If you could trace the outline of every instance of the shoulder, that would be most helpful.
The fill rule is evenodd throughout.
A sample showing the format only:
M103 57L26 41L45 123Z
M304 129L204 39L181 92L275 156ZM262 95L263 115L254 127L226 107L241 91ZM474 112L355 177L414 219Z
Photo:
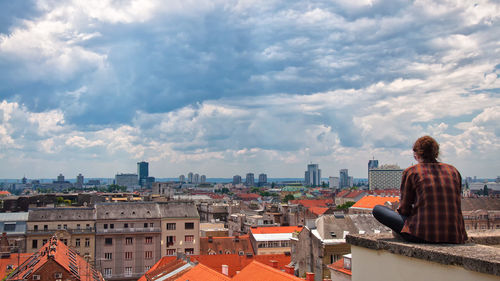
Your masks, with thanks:
M417 165L413 165L405 169L403 172L404 175L412 174L416 172L418 169L418 165L420 164L415 164Z

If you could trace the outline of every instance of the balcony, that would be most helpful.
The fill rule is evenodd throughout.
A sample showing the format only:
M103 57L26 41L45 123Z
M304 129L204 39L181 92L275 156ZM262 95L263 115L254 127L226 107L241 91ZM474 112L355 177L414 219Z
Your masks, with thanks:
M30 230L26 230L26 234L37 235L53 235L55 232L60 231L66 231L71 234L94 234L95 232L95 228L91 227L92 228L76 229L63 229L65 228L59 229L46 229Z
M151 227L147 228L123 228L103 229L98 229L95 234L107 234L126 233L161 233L161 228L159 227Z

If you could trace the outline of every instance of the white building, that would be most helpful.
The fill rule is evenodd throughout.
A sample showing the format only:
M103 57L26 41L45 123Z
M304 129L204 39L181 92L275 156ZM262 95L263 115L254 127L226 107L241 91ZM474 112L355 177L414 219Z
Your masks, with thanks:
M197 172L196 174L194 174L193 178L193 182L191 182L196 184L200 183L200 176Z
M127 187L128 190L133 190L139 188L138 179L138 175L136 174L117 174L115 177L115 183L120 186L124 186Z
M339 177L334 177L330 176L329 179L329 188L336 189L340 188L339 187Z

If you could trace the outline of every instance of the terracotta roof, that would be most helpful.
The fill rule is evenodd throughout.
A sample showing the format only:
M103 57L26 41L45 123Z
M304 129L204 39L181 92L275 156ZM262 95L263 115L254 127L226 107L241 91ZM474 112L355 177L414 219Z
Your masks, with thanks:
M301 231L303 227L295 226L278 226L276 227L253 227L250 229L252 234L263 234L282 233L288 233L299 232Z
M248 200L261 198L262 197L258 194L250 193L240 193L236 195L243 200L247 199L248 199Z
M250 241L249 235L245 235L237 237L215 237L211 238L207 237L200 237L200 254L227 254L229 251L229 254L239 254L241 250L244 254L251 253L253 254L254 252L252 245Z
M309 207L307 208L314 207L326 207L329 205L333 204L333 200L331 199L316 199L312 200L308 199L303 199L301 200L291 200L290 203L293 204L299 204L305 207Z
M397 197L376 196L369 195L362 198L354 204L351 208L356 209L356 208L363 209L372 209L377 205L383 205L387 202L399 202L399 198Z
M327 266L327 267L339 272L349 275L352 275L352 271L348 269L344 268L344 260L342 259L337 260L339 261L334 262L334 263Z
M354 190L352 191L343 197L346 198L354 198L364 193L366 193L365 191L361 190Z
M18 254L16 253L12 253L9 257L1 258L0 261L0 280L3 280L4 277L14 269L18 267L18 260L20 265L26 261L26 260L32 256L32 253L22 253Z
M212 281L221 281L230 280L232 279L228 277L200 263L200 264L197 265L193 267L183 274L179 276L172 280L189 280Z
M191 255L189 260L197 262L217 272L222 273L222 265L228 265L228 273L229 277L235 276L237 271L240 271L253 261L255 260L267 265L272 266L272 261L277 261L278 269L284 269L291 261L291 256L283 254L278 254L250 256L244 255L243 256L232 254L227 255ZM182 260L177 260L176 257L163 257L145 274L137 281L147 281L146 275L150 278L156 276L161 277L163 272L170 272L187 263ZM194 278L189 280L195 280Z
M51 260L55 261L58 264L66 271L77 279L79 279L83 276L91 276L94 280L105 281L100 272L95 271L83 258L56 238L52 237L44 246L18 267L18 271L13 274L8 280L16 280L20 278L29 279L39 270L43 270L43 267Z
M464 211L487 210L500 210L500 201L498 198L484 197L481 197L477 198L462 198L461 201L461 210Z
M335 196L338 197L342 197L346 195L351 191L347 189L345 189L341 191Z
M238 274L231 279L237 281L246 281L250 280L255 281L270 281L268 280L277 281L284 281L293 280L302 281L304 280L293 275L283 272L279 270L256 261L254 261L247 266Z
M0 193L0 195L4 195L8 196L12 194L8 191L1 190Z
M318 216L323 214L328 210L330 209L327 207L311 207L309 208L308 208L310 212Z

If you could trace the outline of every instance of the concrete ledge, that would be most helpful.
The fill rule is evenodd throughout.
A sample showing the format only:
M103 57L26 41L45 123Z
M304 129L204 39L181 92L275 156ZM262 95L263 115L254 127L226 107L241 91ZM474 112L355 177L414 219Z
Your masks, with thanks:
M347 243L357 246L375 250L384 250L394 254L421 259L446 265L457 265L471 271L500 276L500 248L493 246L489 246L472 243L459 245L453 244L417 244L404 241L398 238L394 238L391 234L371 234L367 235L355 234L351 234L346 237ZM484 236L475 241L486 241L492 243L488 245L495 245L494 241L500 241L500 236L497 231L494 236L499 236L496 238L492 237L488 238ZM474 241L473 237L470 241Z

